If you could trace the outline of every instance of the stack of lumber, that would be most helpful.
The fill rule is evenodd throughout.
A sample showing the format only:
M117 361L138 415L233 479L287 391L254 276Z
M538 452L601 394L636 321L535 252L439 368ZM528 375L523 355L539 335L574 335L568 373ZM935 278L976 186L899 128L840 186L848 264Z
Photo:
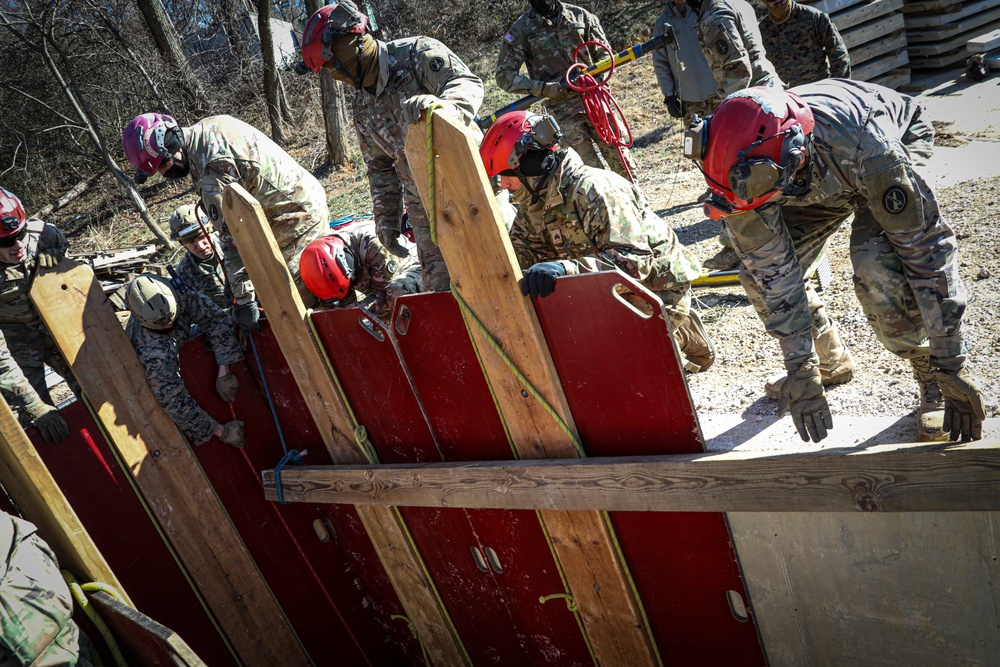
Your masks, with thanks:
M919 69L943 67L963 61L970 54L966 46L969 41L987 34L1000 26L1000 0L906 0L903 9L905 16L905 23L909 56L913 67Z
M894 88L909 83L910 75L907 41L903 13L905 0L821 0L812 5L829 14L840 32L850 53L853 79L872 82Z

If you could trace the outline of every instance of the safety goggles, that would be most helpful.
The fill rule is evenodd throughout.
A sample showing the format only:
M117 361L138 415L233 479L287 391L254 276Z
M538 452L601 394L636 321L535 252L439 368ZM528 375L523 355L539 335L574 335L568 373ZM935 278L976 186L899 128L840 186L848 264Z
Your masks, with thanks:
M27 234L27 226L24 226L20 231L12 235L0 239L0 248L8 248L12 247L17 243L23 240Z

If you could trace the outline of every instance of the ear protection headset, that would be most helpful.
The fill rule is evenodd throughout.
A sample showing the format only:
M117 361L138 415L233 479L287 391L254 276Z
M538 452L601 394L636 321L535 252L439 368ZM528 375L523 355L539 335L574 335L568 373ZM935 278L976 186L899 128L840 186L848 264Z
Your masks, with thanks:
M544 116L536 116L532 119L531 130L518 139L507 160L507 164L510 169L516 171L520 165L522 156L530 150L544 150L551 147L564 137L556 120L552 116L546 115Z

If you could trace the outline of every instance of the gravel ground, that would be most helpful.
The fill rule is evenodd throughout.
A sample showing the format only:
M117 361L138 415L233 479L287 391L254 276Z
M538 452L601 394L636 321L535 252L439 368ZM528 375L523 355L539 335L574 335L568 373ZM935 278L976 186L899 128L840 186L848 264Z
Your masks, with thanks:
M970 357L974 374L979 377L986 397L988 417L1000 417L1000 329L997 325L1000 308L1000 207L993 194L1000 191L1000 177L995 176L939 189L937 193L942 212L958 234L960 273L970 293L964 328L972 348ZM740 286L696 290L696 297L705 323L718 348L717 362L709 371L688 377L697 410L703 414L773 415L777 404L763 395L764 380L783 371L778 343L767 334ZM908 364L883 349L866 321L853 290L848 250L849 221L832 237L829 255L835 281L821 294L857 364L854 381L827 390L834 416L901 416L915 412L918 390ZM670 168L644 173L639 181L654 207L672 223L680 239L702 261L712 256L718 249L719 224L703 218L700 206L675 202L692 202L705 189L699 173L675 160L665 158ZM677 145L671 137L659 146ZM956 145L950 136L949 145Z

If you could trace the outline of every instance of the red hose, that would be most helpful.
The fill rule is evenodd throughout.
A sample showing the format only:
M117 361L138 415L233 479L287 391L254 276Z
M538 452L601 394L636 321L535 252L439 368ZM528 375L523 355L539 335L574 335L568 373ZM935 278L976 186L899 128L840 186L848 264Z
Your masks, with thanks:
M573 52L574 61L581 49L592 46L602 49L612 58L612 64L605 77L600 80L584 72L588 65L578 62L568 68L565 77L567 87L579 93L589 121L595 129L601 141L616 148L628 179L634 183L634 178L625 159L622 149L632 146L633 142L632 132L620 106L606 86L613 74L615 69L613 58L615 54L608 45L595 41L589 41L579 45ZM571 82L571 76L577 71L581 72ZM627 140L622 139L627 136Z

